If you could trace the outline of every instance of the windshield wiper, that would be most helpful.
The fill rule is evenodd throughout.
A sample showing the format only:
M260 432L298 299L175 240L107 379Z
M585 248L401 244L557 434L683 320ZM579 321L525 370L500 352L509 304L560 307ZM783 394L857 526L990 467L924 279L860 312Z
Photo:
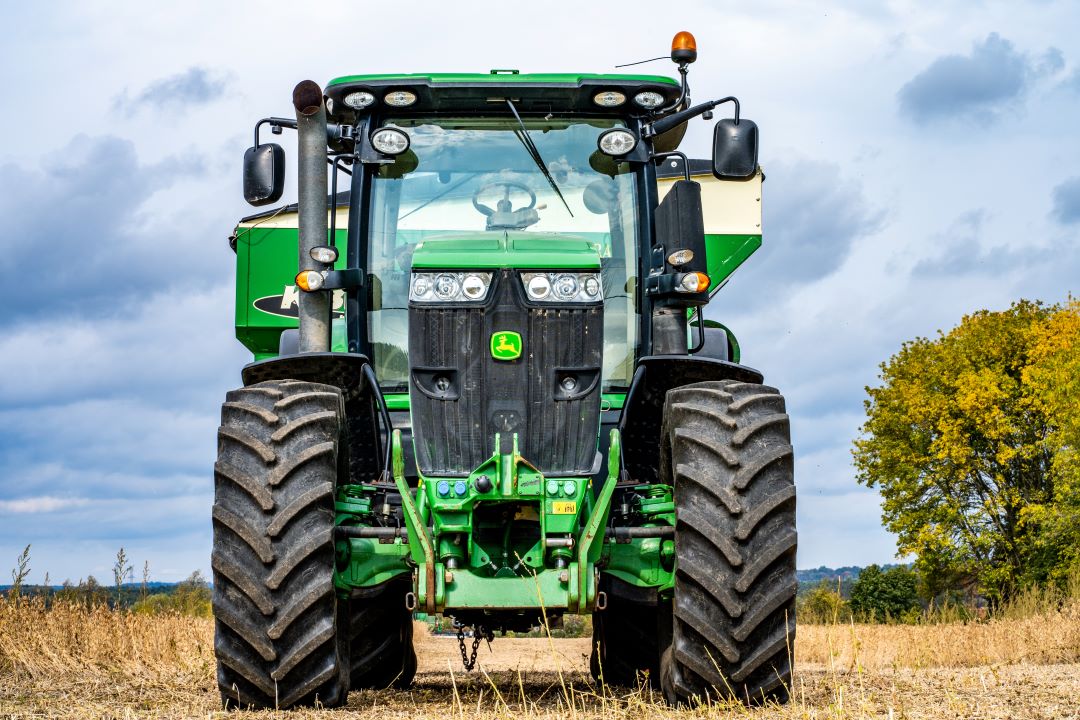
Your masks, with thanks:
M571 217L574 217L565 198L557 185L546 164L531 138L525 125L520 117L516 108L510 98L505 99L519 125L521 130L514 130L516 135L547 180L566 208Z

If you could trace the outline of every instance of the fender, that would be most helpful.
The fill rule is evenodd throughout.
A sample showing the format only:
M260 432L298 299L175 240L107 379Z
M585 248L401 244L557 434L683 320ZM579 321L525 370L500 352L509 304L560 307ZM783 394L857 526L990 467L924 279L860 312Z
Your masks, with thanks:
M727 361L690 355L657 355L642 357L638 362L626 399L619 426L622 437L624 468L636 483L659 483L660 437L663 419L663 408L667 392L674 388L699 382L729 379L758 384L763 382L762 373L750 367Z
M369 359L362 354L330 352L314 352L280 356L248 364L241 371L243 383L247 386L270 380L294 380L320 383L338 387L343 395L347 428L345 435L349 444L349 482L353 484L368 484L382 480L389 481L389 433L391 429L388 413Z

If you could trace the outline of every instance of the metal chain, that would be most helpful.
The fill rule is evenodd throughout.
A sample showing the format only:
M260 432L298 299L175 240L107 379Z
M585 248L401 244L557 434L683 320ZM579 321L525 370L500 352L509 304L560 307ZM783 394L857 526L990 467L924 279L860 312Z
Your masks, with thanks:
M482 640L487 640L490 650L490 644L494 637L494 632L486 629L482 626L475 626L471 648L471 654L466 650L465 633L465 625L455 621L454 626L457 630L457 637L461 654L463 665L466 671L471 671L475 667L479 646Z

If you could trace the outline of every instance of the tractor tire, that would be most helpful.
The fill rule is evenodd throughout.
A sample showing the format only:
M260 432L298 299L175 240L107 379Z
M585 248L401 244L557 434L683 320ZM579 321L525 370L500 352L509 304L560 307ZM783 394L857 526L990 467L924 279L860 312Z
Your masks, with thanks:
M269 381L229 392L223 405L215 475L212 566L218 687L225 707L282 708L314 704L332 707L346 703L349 684L346 602L338 600L333 581L335 567L334 520L335 487L342 468L347 467L342 436L345 425L342 396L336 387L309 382Z
M386 688L407 689L411 684L417 668L417 660L413 644L413 615L405 606L405 596L411 589L411 582L392 581L386 585L375 589L370 595L350 600L350 631L351 689L382 689Z
M667 700L674 705L734 698L750 705L788 700L795 633L796 561L795 492L789 422L783 398L775 388L734 381L698 383L670 390L665 401L661 449L661 477L674 485L677 521L675 535L676 563L671 644L661 659L661 685Z
M660 654L658 624L660 612L671 612L670 604L662 603L655 605L639 603L608 592L607 607L601 611L595 611L592 616L593 628L592 650L590 657L590 671L596 681L605 685L635 688L645 684L655 688L659 687Z

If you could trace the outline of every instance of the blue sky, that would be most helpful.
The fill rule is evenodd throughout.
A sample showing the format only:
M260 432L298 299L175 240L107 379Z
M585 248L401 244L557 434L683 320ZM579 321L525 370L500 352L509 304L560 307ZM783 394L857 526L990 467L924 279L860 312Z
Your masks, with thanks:
M764 246L731 281L708 311L738 333L745 359L788 395L797 459L801 567L887 562L896 552L892 538L880 528L878 497L855 484L849 449L861 423L864 386L875 382L878 364L914 336L931 334L979 308L1002 308L1021 296L1057 302L1080 287L1080 77L1080 5L1052 0L1023 2L687 2L661 13L645 2L516 4L418 2L363 9L338 2L294 4L189 2L147 9L145 3L27 3L5 11L6 39L0 51L6 113L0 114L0 275L8 280L0 329L0 568L32 542L32 580L107 576L116 549L123 545L138 566L148 559L154 579L173 580L209 566L211 478L219 404L249 357L232 335L233 257L225 242L237 218L249 212L240 195L240 161L255 119L288 114L291 89L300 80L369 72L476 71L508 66L528 71L610 71L613 65L663 54L674 31L694 31L701 54L691 73L695 99L735 94L762 131ZM704 158L711 137L708 123L694 122L682 149ZM665 74L673 68L660 61L641 69Z

